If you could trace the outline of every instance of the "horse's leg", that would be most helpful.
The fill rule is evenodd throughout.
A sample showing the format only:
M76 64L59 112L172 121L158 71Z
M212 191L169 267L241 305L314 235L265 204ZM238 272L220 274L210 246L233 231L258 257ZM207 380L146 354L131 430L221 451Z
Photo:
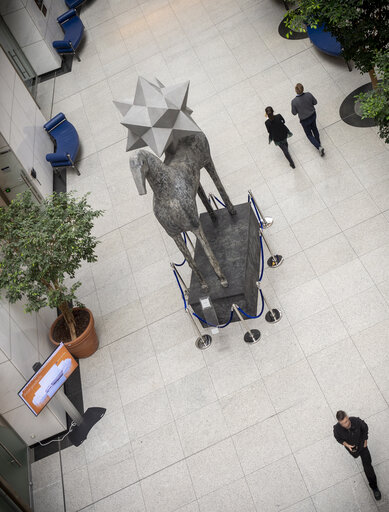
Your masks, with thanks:
M205 166L204 166L213 181L225 204L230 214L233 215L237 213L219 177L211 157Z
M189 265L192 270L196 275L201 283L201 287L204 291L208 291L208 286L204 278L199 270L196 265L194 260L181 235L179 234L172 237L176 244L179 249L187 261Z
M203 231L200 224L199 228L193 229L191 230L195 235L201 244L206 255L211 265L219 279L223 287L228 287L228 282L222 271L220 266L213 252Z
M216 221L216 216L214 211L206 196L205 192L201 184L199 184L198 191L198 195L206 209L212 220L212 221Z

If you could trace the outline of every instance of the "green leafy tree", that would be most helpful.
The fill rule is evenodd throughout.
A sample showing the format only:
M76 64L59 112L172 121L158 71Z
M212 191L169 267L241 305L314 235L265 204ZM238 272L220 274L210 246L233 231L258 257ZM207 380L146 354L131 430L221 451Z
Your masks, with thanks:
M97 260L94 250L98 242L91 234L94 219L101 215L102 211L91 209L87 202L87 195L78 200L70 193L56 193L44 199L43 204L37 204L32 200L31 193L28 191L17 196L7 208L0 208L0 290L5 290L5 296L12 304L25 296L27 300L25 312L37 311L46 306L53 308L58 307L63 314L72 340L77 337L74 318L69 302L82 306L77 300L75 294L81 283L77 282L69 286L64 285L66 277L75 278L75 272L80 268L82 261L93 262Z
M378 52L375 61L375 63L380 79L376 88L367 93L362 93L358 95L363 118L371 118L375 119L379 128L379 135L387 143L389 143L389 52Z
M353 60L357 68L362 72L369 72L373 87L377 87L377 79L374 69L374 62L377 51L388 49L389 45L389 11L388 0L299 0L297 11L289 11L285 17L285 23L292 30L299 30L305 24L312 26L324 24L330 33L335 36L342 46L342 54L346 60Z

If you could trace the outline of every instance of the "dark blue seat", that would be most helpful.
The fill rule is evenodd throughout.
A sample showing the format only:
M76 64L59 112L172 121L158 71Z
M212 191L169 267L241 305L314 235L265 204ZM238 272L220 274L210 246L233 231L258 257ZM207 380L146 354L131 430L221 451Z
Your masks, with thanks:
M313 45L323 52L331 56L339 57L342 53L342 47L339 41L329 32L325 30L325 25L323 24L316 27L307 26L307 32L310 39ZM349 71L352 71L351 67L350 62L346 61Z
M75 164L75 160L79 149L79 139L78 134L74 126L68 121L63 113L59 113L53 118L44 124L44 128L55 141L56 145L55 152L46 155L46 159L54 169L69 166L73 167L80 176L80 173Z
M71 9L76 9L86 0L65 0L65 2L68 8Z
M64 39L60 41L54 41L53 46L59 54L73 54L80 61L76 51L82 39L84 30L84 26L80 18L77 14L75 9L71 9L57 18L58 23L60 24L64 32Z
M340 56L342 49L341 45L335 37L329 32L325 32L325 25L320 25L315 28L310 26L307 26L308 35L313 45L323 52L329 55L334 56Z

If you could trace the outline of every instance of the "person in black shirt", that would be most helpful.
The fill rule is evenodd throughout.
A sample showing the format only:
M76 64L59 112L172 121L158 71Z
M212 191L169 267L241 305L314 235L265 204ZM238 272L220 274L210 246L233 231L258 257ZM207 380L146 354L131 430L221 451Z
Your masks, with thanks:
M338 421L334 426L333 429L334 436L338 443L342 444L351 455L356 458L360 456L369 485L373 491L376 500L381 500L381 493L378 488L377 484L377 480L372 463L371 455L367 446L368 432L368 426L363 420L358 417L350 417L343 411L339 411L335 414Z
M274 115L274 109L270 106L265 109L266 114L268 118L265 123L267 130L269 134L269 144L274 140L275 145L279 146L283 152L285 156L289 162L290 166L294 169L295 165L289 153L288 146L287 137L291 136L292 134L285 125L285 121L282 115L278 114Z

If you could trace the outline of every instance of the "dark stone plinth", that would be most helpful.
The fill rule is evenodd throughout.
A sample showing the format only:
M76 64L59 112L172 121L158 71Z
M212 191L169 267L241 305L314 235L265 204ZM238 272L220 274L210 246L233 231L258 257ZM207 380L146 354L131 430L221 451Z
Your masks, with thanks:
M260 247L258 232L259 227L254 213L248 202L236 206L237 215L231 216L225 208L216 211L217 222L213 222L207 213L200 214L200 220L205 234L212 248L229 283L228 289L222 287L207 258L200 244L196 241L195 254L195 261L202 273L209 287L209 291L205 293L201 289L200 284L196 276L192 272L189 295L189 303L200 317L204 315L198 298L210 295L220 324L227 322L230 316L231 304L236 303L246 312L251 315L255 315L257 310L258 289L255 284L259 277ZM232 321L238 320L235 313Z

